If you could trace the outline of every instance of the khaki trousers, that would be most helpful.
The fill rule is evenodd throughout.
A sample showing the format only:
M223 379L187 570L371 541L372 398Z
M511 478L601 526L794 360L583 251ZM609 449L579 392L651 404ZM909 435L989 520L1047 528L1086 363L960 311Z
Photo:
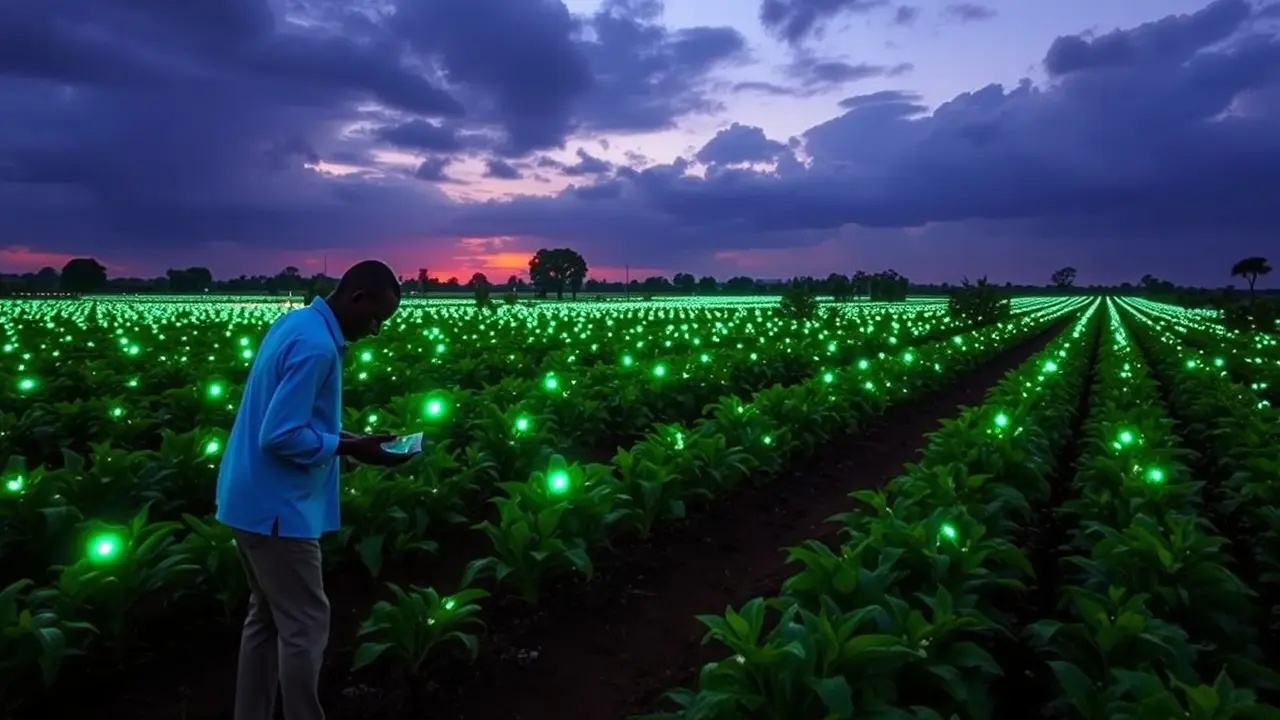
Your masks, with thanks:
M235 530L238 552L247 574L251 592L248 614L243 627L239 656L233 720L274 720L277 688L282 700L285 720L323 720L324 716L318 697L319 677L329 634L330 608L323 586L321 551L317 540L285 538Z

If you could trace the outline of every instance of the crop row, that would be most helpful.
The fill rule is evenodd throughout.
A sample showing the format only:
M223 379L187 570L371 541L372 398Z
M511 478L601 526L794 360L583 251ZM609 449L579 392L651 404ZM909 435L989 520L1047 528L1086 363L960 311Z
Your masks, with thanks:
M709 630L706 639L724 645L733 655L702 668L696 689L675 691L669 696L681 709L654 718L879 718L943 718L954 712L972 718L990 717L993 701L990 688L1003 669L982 645L997 635L1012 633L999 607L1033 575L1027 557L1011 542L1019 520L1029 520L1034 506L1049 500L1048 474L1070 436L1073 412L1083 387L1096 334L1098 302L1070 329L990 391L983 406L967 409L933 434L921 460L883 490L855 492L858 508L839 517L846 540L836 551L816 540L789 549L789 560L801 566L774 598L758 598L721 616L699 617Z
M1266 659L1273 668L1279 658L1275 645L1280 624L1280 483L1280 411L1260 400L1252 390L1232 381L1230 374L1216 368L1217 353L1177 344L1142 315L1131 311L1135 335L1167 391L1171 410L1182 422L1187 437L1201 455L1206 476L1214 483L1207 496L1222 528L1230 528L1237 557L1250 584L1256 584L1263 618L1259 620L1265 631L1259 643L1270 652Z
M1030 641L1049 661L1058 691L1050 709L1072 718L1273 717L1276 710L1258 702L1254 693L1236 683L1250 684L1259 654L1253 622L1253 593L1232 571L1226 543L1204 513L1203 482L1196 481L1187 463L1192 456L1177 433L1157 384L1129 334L1114 303L1108 303L1108 335L1100 350L1085 433L1084 451L1076 466L1073 497L1062 509L1074 531L1062 562L1061 616L1042 620L1029 628Z
M1227 373L1259 396L1261 408L1280 403L1280 339L1273 335L1264 333L1245 333L1228 330L1209 318L1172 306L1130 299L1125 301L1127 308L1166 335L1168 340L1210 353L1207 366Z
M493 555L470 566L467 575L487 574L536 602L544 579L569 570L590 571L589 553L617 532L645 532L655 520L679 517L685 499L719 493L748 479L765 479L826 436L876 415L885 405L941 384L997 349L1010 337L1025 335L1073 307L1071 302L1055 302L999 328L989 329L831 370L798 385L763 391L751 405L729 398L692 427L662 426L629 452L620 452L614 466L569 463L555 456L526 483L504 483L498 520L483 527L494 543ZM223 614L229 615L243 596L243 579L227 529L189 515L185 520L193 531L180 541L178 522L150 522L145 508L125 526L88 522L86 556L64 568L54 584L36 588L20 582L6 590L5 602L27 630L11 638L15 669L37 662L51 681L67 651L84 649L96 638L119 650L135 643L136 612L168 603L167 598L194 590L221 600ZM441 467L434 486L388 477L364 467L347 476L345 511L363 534L357 540L358 554L366 558L426 547L421 523L446 482L457 482L457 473ZM475 640L465 633L450 634L475 618L478 589L445 598L433 591L413 589L375 607L356 663L368 662L390 649L389 656L420 662L437 643L457 638L473 649ZM74 521L73 506L57 504L58 487L36 471L26 478L5 509L26 506L6 528L19 538L42 538L58 522ZM105 453L92 467L101 481L111 464ZM515 424L504 424L504 440L513 443ZM420 462L431 464L441 456L434 452ZM430 632L409 633L405 628L427 628ZM40 640L57 636L56 647Z
M1053 679L1047 695L1029 699L1053 718L1278 717L1280 710L1259 701L1256 693L1274 691L1280 678L1265 666L1264 641L1258 641L1256 594L1232 572L1225 541L1203 515L1202 483L1192 482L1184 450L1138 351L1130 341L1115 307L1109 302L1082 444L1069 499L1057 512L1074 529L1057 583L1036 577L1026 554L1014 545L1037 508L1050 500L1055 463L1069 443L1089 368L1095 316L1091 315L994 389L985 404L943 424L921 460L882 492L856 492L859 509L841 516L847 541L835 551L815 540L789 550L789 558L802 566L775 598L753 600L739 610L699 618L709 629L706 639L726 646L734 655L703 667L696 688L669 694L679 709L653 718L897 718L990 717L1028 700L1008 696L1028 689L1018 657L1000 661L986 649L1002 647L1001 637L1016 638L1043 660ZM1236 473L1225 500L1235 512L1251 498L1259 561L1275 575L1274 509L1274 470L1269 477ZM1033 600L1025 585L1034 580L1040 589L1058 587L1058 612L1017 628L1010 607ZM1201 433L1253 459L1259 449L1222 432L1201 406ZM1256 405L1236 393L1238 422L1258 422ZM1184 362L1180 369L1189 379L1217 377ZM1205 387L1191 391L1202 400L1213 397ZM1016 675L997 692L999 678Z
M349 528L327 542L335 560L354 531L359 541L388 534L391 526L408 527L385 516L400 499L414 499L412 532L420 541L452 522L464 521L468 504L487 497L498 480L527 477L532 470L544 468L553 450L572 457L580 445L607 447L610 440L640 438L658 416L687 421L701 416L703 406L725 396L746 396L777 381L813 377L817 363L878 362L888 355L880 348L909 348L916 338L947 329L943 322L907 318L868 325L887 339L868 334L837 340L821 331L822 357L806 343L779 343L767 351L733 352L734 360L712 367L663 363L632 371L627 383L613 373L548 374L536 388L500 385L477 392L421 393L393 398L383 407L348 409L346 426L409 428L428 424L432 437L423 456L399 471L393 489L383 488L380 473L358 469L349 476L343 510ZM23 484L23 504L12 512L59 517L57 525L32 518L14 520L5 534L10 572L31 572L74 556L62 537L79 516L123 522L145 503L154 503L152 517L167 520L211 513L211 489L227 425L181 433L164 429L158 449L139 448L137 433L147 422L132 419L135 413L90 400L79 403L39 403L22 416L23 433L61 444L77 434L110 438L90 445L84 455L63 448L59 463L47 465L19 457L11 461L7 480ZM224 400L236 391L220 383L215 397L191 398L193 403L222 413ZM759 370L754 374L742 373L731 383L722 368L733 370L744 363ZM378 565L370 539L363 554L375 575ZM12 531L40 524L46 529L37 535ZM83 422L86 416L99 416L98 422Z

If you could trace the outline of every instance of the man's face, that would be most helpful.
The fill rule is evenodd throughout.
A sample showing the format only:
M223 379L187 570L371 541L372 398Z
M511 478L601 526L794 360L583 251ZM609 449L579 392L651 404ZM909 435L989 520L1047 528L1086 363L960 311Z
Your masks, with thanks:
M370 293L360 290L352 294L351 298L354 311L351 331L356 335L347 339L352 342L371 336L377 336L380 332L382 325L397 312L400 300L392 290L388 289L380 293Z

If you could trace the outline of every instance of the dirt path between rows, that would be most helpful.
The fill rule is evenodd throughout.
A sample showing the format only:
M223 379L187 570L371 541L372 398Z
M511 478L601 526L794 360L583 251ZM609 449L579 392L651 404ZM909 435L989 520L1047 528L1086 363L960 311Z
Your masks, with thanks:
M630 548L625 561L632 576L565 611L519 639L489 638L490 642L510 642L510 647L477 671L465 686L446 690L425 708L432 719L483 720L615 720L650 707L664 691L690 680L701 665L722 655L722 651L700 645L705 628L695 620L696 613L713 613L775 591L791 572L782 549L810 538L833 540L839 528L825 519L851 507L850 491L884 485L923 449L925 435L937 428L939 420L956 415L960 406L980 405L988 388L1043 347L1065 327L1061 323L1002 354L943 391L888 412L873 429L827 448L799 474L783 477L766 487L726 499L681 532L657 539L650 547Z

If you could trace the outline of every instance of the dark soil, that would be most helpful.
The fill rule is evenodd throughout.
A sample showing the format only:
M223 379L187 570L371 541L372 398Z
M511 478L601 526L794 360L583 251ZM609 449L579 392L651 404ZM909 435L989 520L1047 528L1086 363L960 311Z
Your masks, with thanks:
M619 546L615 557L599 559L596 579L584 588L554 588L547 596L554 599L536 612L506 597L488 600L483 615L489 626L477 664L460 661L439 665L407 690L384 674L347 674L356 626L382 590L358 569L330 575L328 589L333 607L331 649L322 688L331 720L410 718L474 720L614 720L652 707L664 691L691 681L700 665L723 655L723 650L700 646L704 628L694 617L776 592L790 572L782 549L810 538L834 541L839 528L825 520L852 507L849 492L884 485L923 449L925 435L961 407L980 404L988 388L1044 346L1065 326L1060 323L990 361L957 383L929 397L893 409L857 437L835 441L796 471L764 487L721 498L685 523L666 526L648 541ZM234 686L237 631L206 632L165 664L152 663L143 677L127 678L125 685L91 690L74 703L98 718L229 718ZM471 538L462 533L455 544L441 537L442 557L417 567L388 568L386 576L424 585L439 577L450 587L470 556ZM59 702L58 715L72 710Z

